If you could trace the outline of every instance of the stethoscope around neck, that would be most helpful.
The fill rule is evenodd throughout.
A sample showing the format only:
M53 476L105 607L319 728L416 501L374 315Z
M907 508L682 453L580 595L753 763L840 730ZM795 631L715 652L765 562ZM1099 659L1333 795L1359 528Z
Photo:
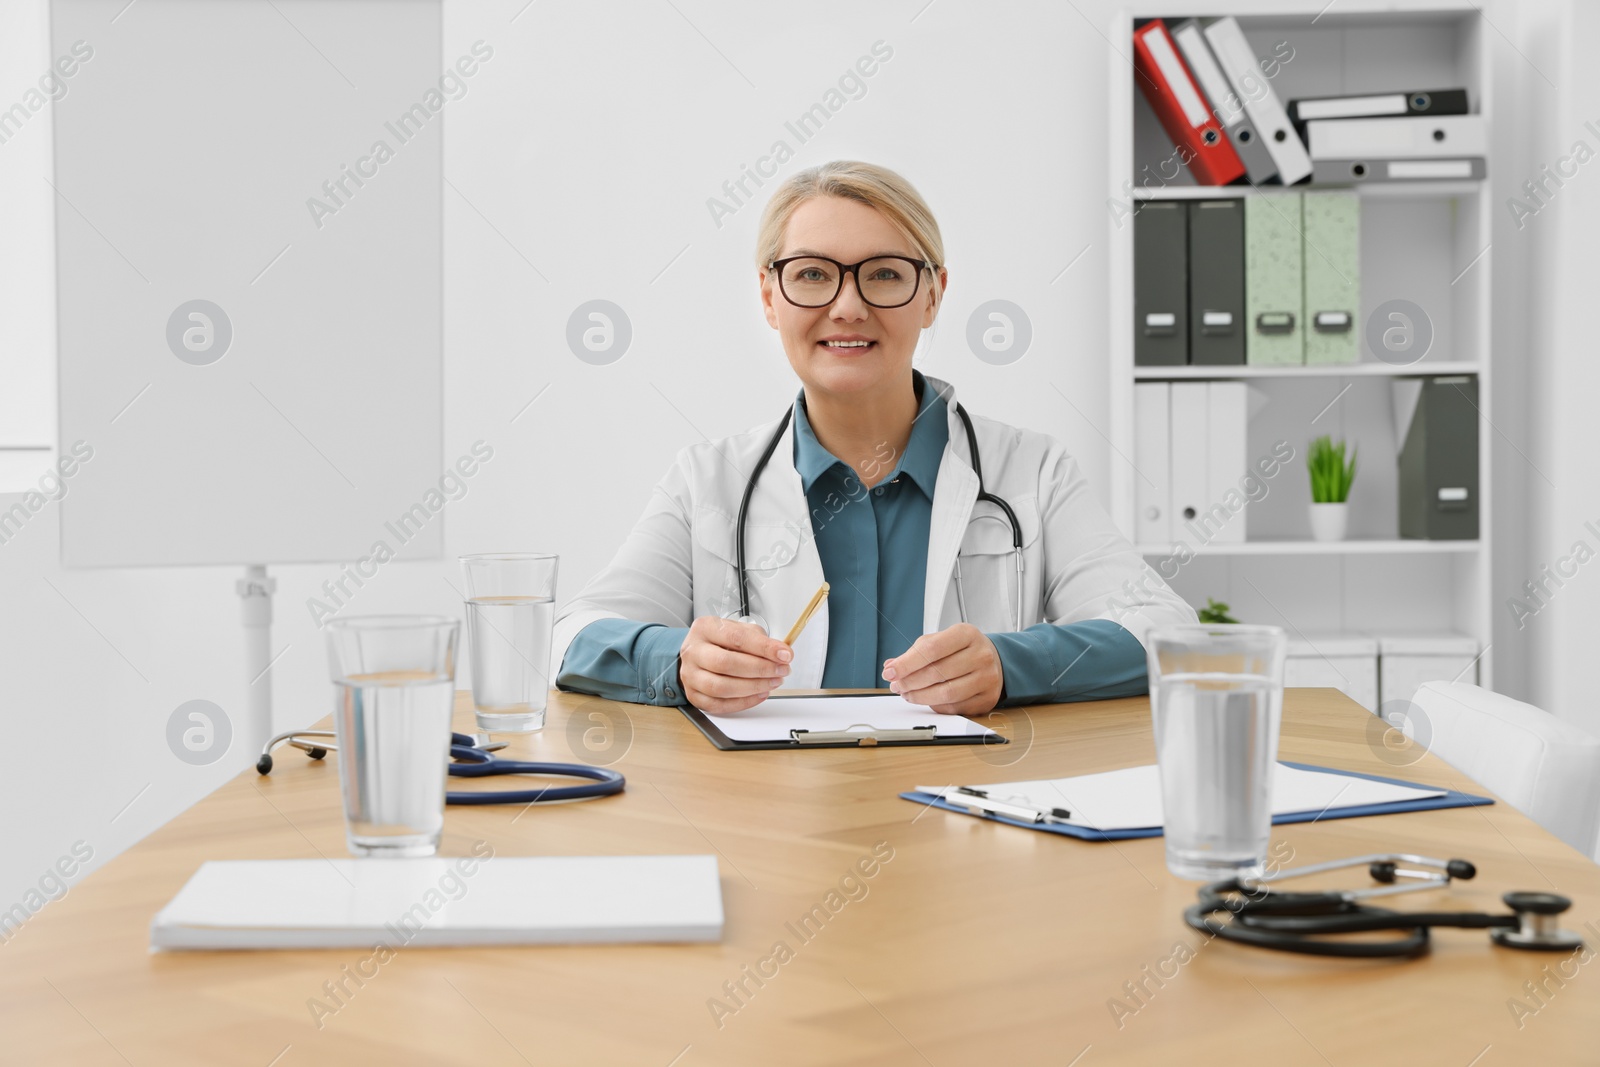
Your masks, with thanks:
M970 461L979 483L976 500L992 502L1002 509L1011 528L1016 573L1015 632L1022 631L1023 579L1024 566L1022 529L1014 511L1002 497L986 491L974 427L965 409L952 399L953 405L964 426L969 446ZM745 561L745 532L747 512L756 482L789 425L793 412L793 405L786 412L749 476L739 509L736 524L736 548L740 596L740 618L751 618ZM956 588L959 612L963 623L967 620L959 552L956 561ZM999 516L979 516L999 521Z

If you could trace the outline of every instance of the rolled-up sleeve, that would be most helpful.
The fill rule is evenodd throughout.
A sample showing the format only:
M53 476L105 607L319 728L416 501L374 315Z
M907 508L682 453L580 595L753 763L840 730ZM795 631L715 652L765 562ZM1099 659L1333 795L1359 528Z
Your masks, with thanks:
M684 703L679 672L679 652L689 628L608 618L594 621L577 634L568 647L556 683L558 688L586 693L614 700L670 706Z
M1065 624L1039 623L1021 632L988 634L1002 660L1003 690L998 706L1009 707L1019 705L1105 699L1139 695L1147 691L1147 663L1144 645L1120 624L1100 618Z

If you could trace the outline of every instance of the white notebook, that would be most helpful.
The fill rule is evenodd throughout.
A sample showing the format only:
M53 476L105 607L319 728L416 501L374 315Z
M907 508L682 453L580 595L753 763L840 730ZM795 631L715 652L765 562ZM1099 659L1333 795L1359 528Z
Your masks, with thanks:
M815 731L839 731L860 727L882 730L935 726L937 736L982 736L996 732L965 716L936 713L925 705L912 704L897 694L818 697L814 696L772 696L745 711L724 715L706 713L710 721L728 738L735 741L788 740L792 729Z
M1067 778L970 785L985 790L991 798L1041 809L1060 807L1070 810L1069 824L1101 831L1147 829L1164 825L1158 768L1155 764ZM1389 784L1330 771L1309 771L1278 763L1272 774L1271 806L1273 816L1307 812L1322 813L1347 808L1444 796L1447 790ZM960 802L947 794L956 788L917 786L918 790Z
M724 920L716 856L706 855L651 856L241 860L207 861L151 921L151 949L371 948L382 942L393 949L408 946L720 941Z

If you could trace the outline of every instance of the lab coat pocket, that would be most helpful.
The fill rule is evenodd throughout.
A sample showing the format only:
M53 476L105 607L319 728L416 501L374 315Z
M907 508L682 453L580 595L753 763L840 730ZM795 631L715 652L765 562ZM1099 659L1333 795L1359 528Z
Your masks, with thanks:
M693 582L696 615L735 616L740 609L740 596L735 517L717 509L701 506L696 509L693 528ZM783 573L798 558L803 536L810 533L779 524L747 522L745 537L745 560L748 593L752 612L765 618L767 614L763 605L772 602L767 588L781 581ZM769 626L778 625L768 618Z
M1004 510L990 501L978 501L974 505L958 554L960 598L965 604L964 620L987 633L1015 631L1016 627L1017 567L1012 527ZM1007 498L1021 529L1024 569L1021 576L1023 629L1039 620L1038 578L1032 573L1037 559L1040 522L1035 493Z

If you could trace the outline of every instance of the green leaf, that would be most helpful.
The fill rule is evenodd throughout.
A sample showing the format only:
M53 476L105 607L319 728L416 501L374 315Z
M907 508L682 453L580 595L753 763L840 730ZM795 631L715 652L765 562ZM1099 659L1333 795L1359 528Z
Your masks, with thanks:
M1356 447L1350 447L1348 463L1346 459L1346 442L1340 441L1336 446L1329 435L1324 435L1311 442L1308 448L1307 466L1313 502L1320 503L1346 502L1353 483L1356 467Z

